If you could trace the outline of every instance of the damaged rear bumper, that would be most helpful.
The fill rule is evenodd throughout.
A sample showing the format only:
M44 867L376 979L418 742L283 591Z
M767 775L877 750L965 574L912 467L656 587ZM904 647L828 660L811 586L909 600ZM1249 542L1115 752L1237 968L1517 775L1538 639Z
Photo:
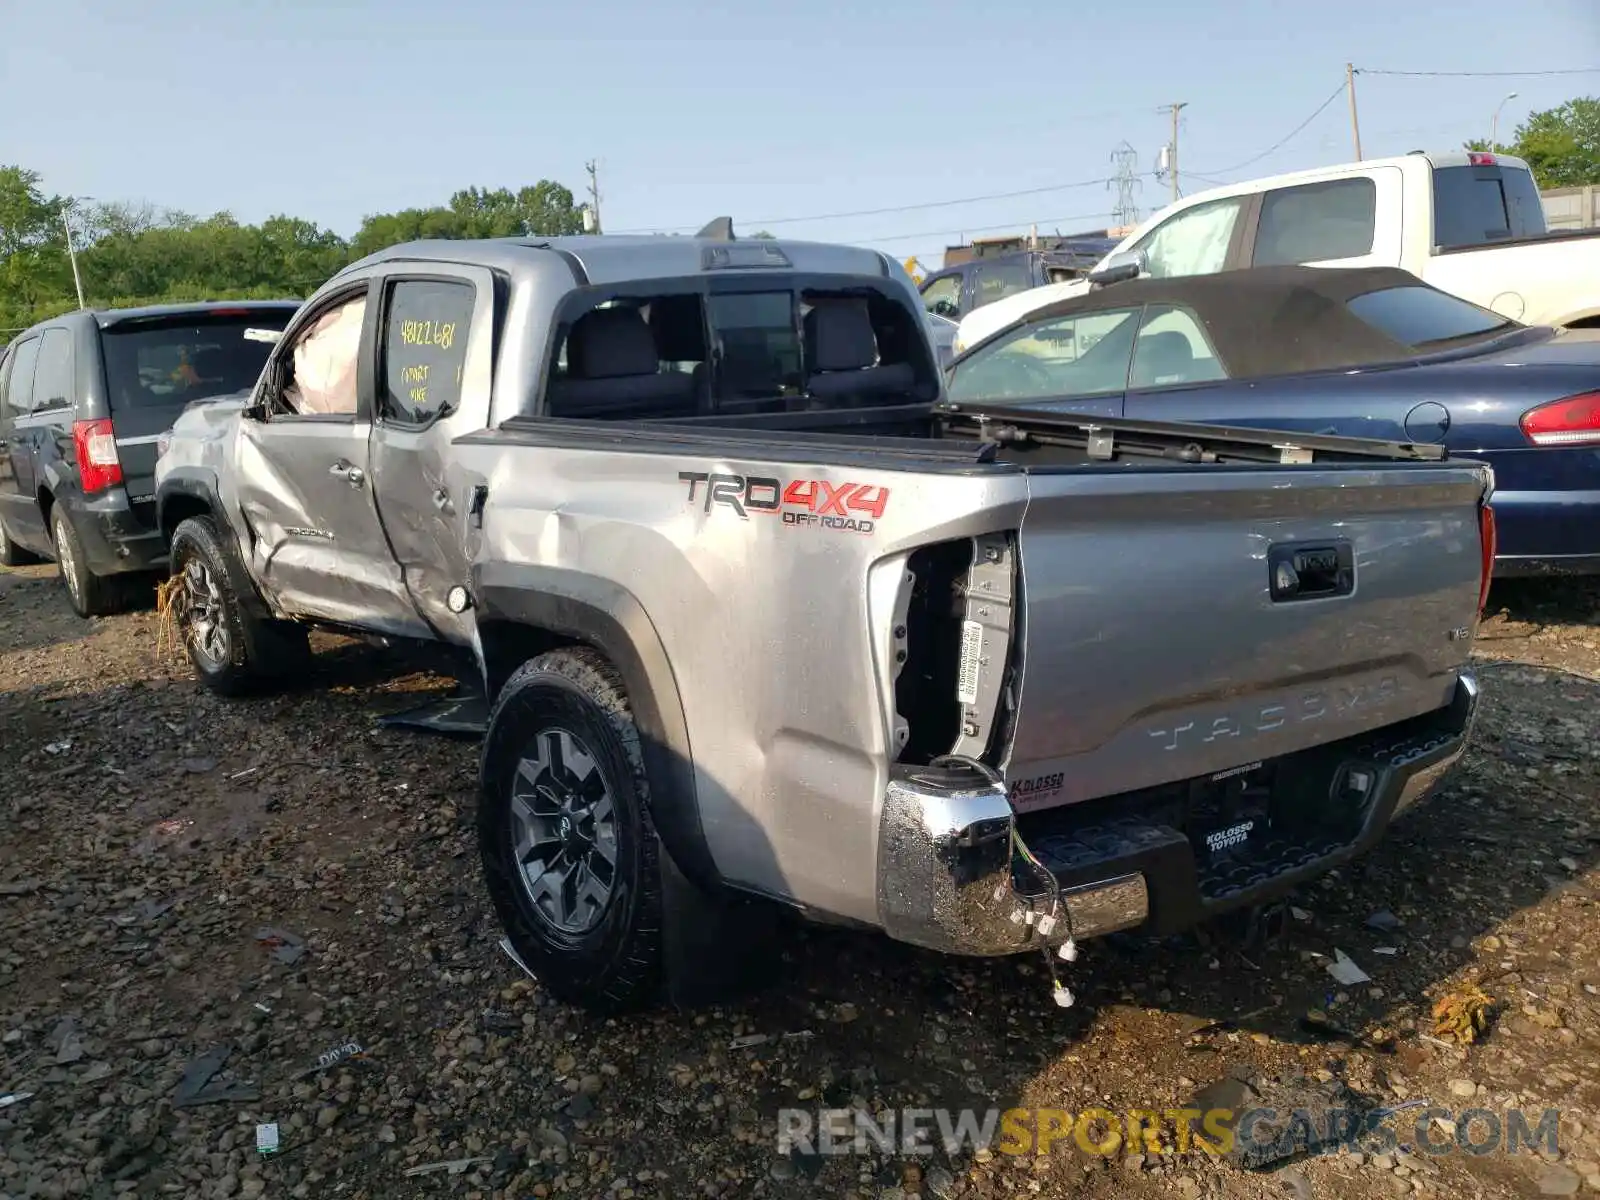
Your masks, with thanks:
M953 954L988 956L1020 952L1042 944L1027 914L1049 911L1054 896L1041 871L1014 855L1013 834L1019 834L1056 881L1065 918L1044 941L1059 941L1069 929L1077 940L1133 929L1164 935L1233 909L1268 901L1368 850L1397 815L1425 800L1461 756L1469 739L1480 696L1476 677L1463 670L1451 704L1418 718L1280 760L1276 765L1294 798L1290 816L1305 810L1308 787L1327 799L1316 831L1273 828L1246 854L1213 855L1180 784L1016 818L1002 785L959 766L910 770L889 782L882 811L877 868L877 905L883 930L897 940ZM1352 779L1365 785L1353 793Z

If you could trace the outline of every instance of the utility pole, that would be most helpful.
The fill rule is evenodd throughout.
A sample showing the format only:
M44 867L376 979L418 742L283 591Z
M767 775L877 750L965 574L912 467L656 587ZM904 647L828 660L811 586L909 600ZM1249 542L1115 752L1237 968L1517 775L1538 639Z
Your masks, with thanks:
M70 200L62 209L62 217L66 235L67 247L71 264L79 310L86 308L76 256L69 216L71 205Z
M586 164L585 169L589 177L588 189L590 198L590 208L593 215L593 233L602 233L600 205L601 197L598 182L597 164L595 160L591 160Z
M1171 186L1171 198L1175 202L1180 198L1178 141L1179 135L1179 115L1182 108L1187 106L1187 102L1176 102L1164 107L1171 112L1172 123L1171 138L1169 149L1168 164Z
M1347 86L1353 141L1356 160L1362 160L1362 154L1357 111L1357 103L1354 82L1355 70L1352 63L1347 63Z

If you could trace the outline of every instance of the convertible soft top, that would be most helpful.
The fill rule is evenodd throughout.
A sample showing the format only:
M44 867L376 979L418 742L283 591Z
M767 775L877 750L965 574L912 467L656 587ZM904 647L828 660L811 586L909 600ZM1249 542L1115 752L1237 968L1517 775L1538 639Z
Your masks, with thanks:
M1428 287L1412 273L1391 267L1338 268L1275 266L1169 278L1143 278L1111 285L1034 310L1007 329L1060 316L1150 304L1171 305L1187 309L1198 318L1233 378L1337 369L1396 362L1417 357L1418 349L1392 338L1356 316L1345 304L1356 297L1384 289ZM1501 333L1518 327L1507 319Z

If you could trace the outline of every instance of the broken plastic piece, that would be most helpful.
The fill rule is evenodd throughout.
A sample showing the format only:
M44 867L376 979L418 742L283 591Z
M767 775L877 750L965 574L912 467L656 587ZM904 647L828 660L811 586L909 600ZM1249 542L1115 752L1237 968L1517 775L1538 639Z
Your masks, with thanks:
M297 936L282 929L264 928L255 935L258 943L270 949L275 960L285 965L294 965L305 955L306 948L302 939Z
M259 1153L266 1155L277 1152L280 1146L279 1124L275 1123L258 1124L256 1128L256 1146Z
M531 970L514 949L508 937L502 937L499 942L499 948L532 980L537 978Z
M734 1038L730 1042L728 1048L734 1050L749 1048L765 1044L771 1040L770 1035L764 1034L751 1034Z
M1393 932L1403 928L1403 922L1391 912L1387 910L1378 910L1367 918L1366 925L1370 928L1385 932Z
M1312 918L1312 914L1308 911L1298 907L1290 906L1289 910L1291 917L1297 921L1304 922L1309 922Z
M36 1093L26 1092L19 1093L9 1093L0 1095L0 1108L4 1108L21 1103L33 1097Z
M232 1054L232 1046L224 1045L206 1052L191 1062L186 1068L179 1082L172 1107L181 1108L220 1102L248 1102L260 1099L260 1091L255 1085L230 1081L216 1081L215 1077Z
M1326 967L1328 972L1339 984L1350 986L1372 981L1370 977L1352 960L1341 950L1335 949L1335 960Z
M488 1157L473 1157L422 1164L408 1169L404 1173L408 1178L443 1171L453 1176L462 1174L475 1165L492 1163L492 1159Z
M352 1040L322 1053L313 1066L300 1073L299 1078L305 1078L318 1074L344 1062L357 1059L366 1060L366 1051L358 1041Z

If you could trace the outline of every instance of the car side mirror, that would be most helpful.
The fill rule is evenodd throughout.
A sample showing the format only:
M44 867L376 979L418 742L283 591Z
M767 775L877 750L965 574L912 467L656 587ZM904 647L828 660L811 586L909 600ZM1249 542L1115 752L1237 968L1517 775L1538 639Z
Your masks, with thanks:
M1102 287L1131 280L1146 273L1148 265L1145 253L1141 250L1129 250L1109 256L1102 265L1090 272L1087 277L1092 287Z

